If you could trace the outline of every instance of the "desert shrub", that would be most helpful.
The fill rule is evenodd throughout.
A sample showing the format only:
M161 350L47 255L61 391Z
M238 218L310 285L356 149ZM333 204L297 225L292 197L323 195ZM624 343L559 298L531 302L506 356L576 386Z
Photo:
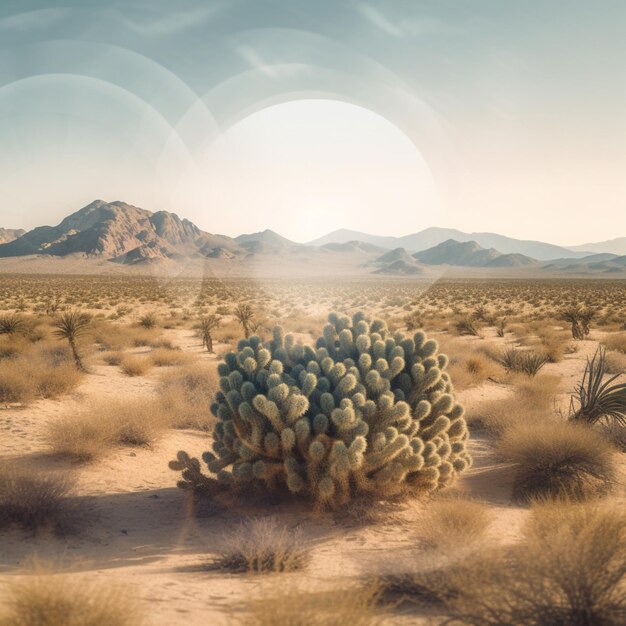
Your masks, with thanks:
M602 340L602 344L606 347L607 350L611 350L626 354L626 333L616 333L614 334L609 334Z
M458 498L444 499L430 502L418 526L418 534L422 542L429 546L437 548L453 548L459 545L469 546L483 538L491 521L491 516L488 508L481 502Z
M374 626L380 624L380 616L376 610L380 595L378 585L370 584L363 587L346 589L335 589L331 591L312 592L308 589L303 590L290 586L279 595L265 595L249 602L244 615L237 619L237 623L247 626L334 626L340 624L350 624L350 626Z
M299 534L279 524L272 517L245 521L235 532L222 538L219 554L212 565L214 568L236 573L245 573L289 572L301 569L309 562L309 551Z
M626 426L626 383L612 384L619 376L618 373L606 379L606 352L605 348L599 348L591 359L588 359L582 380L576 387L571 404L570 419L574 421L582 421L590 423L596 423L601 421L617 423L622 426Z
M538 497L582 499L605 494L612 486L615 476L615 469L612 455L613 449L600 435L584 425L557 423L518 424L505 433L499 445L499 451L505 459L515 463L513 496L516 501L525 502Z
M198 364L189 364L163 375L159 388L159 399L163 412L168 415L171 425L176 428L197 428L203 430L208 430L215 425L216 419L209 409L219 387L219 379L215 367Z
M480 327L477 321L471 317L467 317L456 323L455 327L458 333L461 335L480 336Z
M153 400L135 399L112 401L94 401L92 405L54 421L49 427L48 438L51 451L55 454L71 458L78 461L88 461L98 458L117 445L139 446L151 444L169 424L168 418L158 402Z
M388 497L404 490L431 491L448 484L471 463L464 443L468 435L462 407L454 401L454 389L446 369L448 358L438 353L438 344L419 331L410 339L397 332L392 336L381 320L367 321L361 313L351 319L332 314L314 348L294 343L293 335L284 336L281 327L275 327L272 340L264 344L256 337L240 341L237 352L228 353L218 368L221 388L211 409L219 419L214 431L214 452L202 455L211 473L218 474L216 479L201 474L199 461L181 452L169 466L184 473L179 487L213 490L222 485L256 483L270 489L286 487L293 494L309 494L319 505L335 505L347 501L356 493L374 492Z
M118 351L111 351L105 353L102 357L105 363L110 366L120 366L122 362L123 358L123 354Z
M152 366L152 362L150 358L141 356L131 355L126 355L122 358L121 365L121 370L126 376L133 377L141 376L145 375Z
M153 313L147 313L140 317L139 322L140 326L145 329L152 329L156 327L157 323L157 316Z
M447 369L457 389L465 389L480 385L492 378L496 378L502 371L500 367L484 354L478 351L468 351L466 347L464 352L460 350L456 356L452 358Z
M192 359L191 355L180 350L164 348L155 348L149 355L151 362L158 367L162 367L182 365Z
M607 353L605 357L605 370L607 374L616 375L622 375L626 373L626 353L623 354L619 352L612 351Z
M140 626L145 623L138 607L127 595L119 589L86 582L83 577L73 579L66 575L45 573L39 570L35 575L31 575L9 585L4 594L3 607L0 611L0 626Z
M67 528L70 517L70 508L67 498L73 488L68 476L49 472L45 474L23 468L17 468L4 461L0 466L0 528L15 525L26 530L35 531L44 528L50 528L56 531L61 531Z
M37 346L15 358L4 361L0 369L0 402L7 403L19 403L26 404L36 399L43 398L56 398L74 389L82 379L82 374L73 365L71 359L64 349L60 352L48 351L45 346Z
M548 361L548 356L544 354L539 354L529 350L523 350L512 348L503 352L499 357L498 361L506 370L525 374L529 376L535 376Z
M0 315L0 334L12 334L17 332L24 327L24 322L23 317L19 315L14 313L10 313L12 314Z
M517 424L542 424L554 419L554 412L557 392L560 381L558 376L542 374L531 378L525 376L515 382L513 394L505 398L480 402L476 404L468 415L467 420L471 427L481 427L496 436L500 436L505 430Z
M450 623L477 626L619 626L626 618L626 595L623 588L626 577L626 517L623 511L611 506L570 505L560 502L555 504L534 506L530 520L523 529L522 543L511 550L484 556L448 574L447 585L455 591L445 599L452 615Z

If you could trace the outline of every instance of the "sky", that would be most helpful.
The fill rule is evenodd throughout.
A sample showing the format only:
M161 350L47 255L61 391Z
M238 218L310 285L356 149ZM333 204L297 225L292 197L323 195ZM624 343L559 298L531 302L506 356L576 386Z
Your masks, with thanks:
M296 241L308 241L339 227L384 235L402 235L431 226L445 226L471 232L486 231L571 245L626 236L626 8L624 1L506 0L177 0L1 0L0 13L0 226L28 228L56 222L95 199L120 200L151 210L172 210L210 232L234 235L270 228Z

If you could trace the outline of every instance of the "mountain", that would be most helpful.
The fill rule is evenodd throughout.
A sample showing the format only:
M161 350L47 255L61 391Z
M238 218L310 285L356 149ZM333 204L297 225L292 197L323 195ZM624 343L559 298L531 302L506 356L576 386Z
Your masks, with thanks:
M351 240L344 243L329 243L319 246L323 249L338 252L355 252L379 254L385 251L385 248L373 244L355 240Z
M450 239L427 250L416 253L412 256L426 265L447 265L471 267L518 267L538 265L536 260L521 254L504 254L493 248L485 249L475 241L461 242Z
M373 261L373 265L379 266L375 272L376 274L399 275L411 275L422 274L424 270L423 266L403 248L397 248L380 256Z
M485 249L494 248L504 254L522 254L528 257L544 261L564 257L576 258L588 255L588 251L576 251L550 244L532 240L520 240L493 233L467 233L454 229L432 227L419 232L400 237L379 236L347 230L337 230L311 242L307 245L322 245L333 242L338 243L343 243L349 240L358 240L391 249L402 247L406 248L411 253L423 251L451 239L460 242L475 242Z
M459 266L483 267L502 254L494 249L484 249L476 241L460 242L453 239L449 239L433 247L421 252L416 253L414 257L420 261L429 265L439 265L443 264Z
M0 228L0 244L7 243L17 239L26 233L26 231L22 229L10 229Z
M102 200L97 200L67 217L55 227L44 226L33 229L14 241L0 245L0 257L35 255L48 255L57 256L78 255L103 258L120 263L140 263L179 257L220 255L223 251L231 254L242 250L239 245L230 238L203 232L189 220L181 219L175 214L164 211L152 212L118 201L109 203Z
M626 255L626 237L621 237L601 242L591 243L578 246L571 246L570 249L575 251L584 250L597 253L612 253L619 256Z
M288 239L269 229L263 230L265 231L249 234L243 234L236 237L234 239L239 245L261 243L278 247L287 247L300 245Z

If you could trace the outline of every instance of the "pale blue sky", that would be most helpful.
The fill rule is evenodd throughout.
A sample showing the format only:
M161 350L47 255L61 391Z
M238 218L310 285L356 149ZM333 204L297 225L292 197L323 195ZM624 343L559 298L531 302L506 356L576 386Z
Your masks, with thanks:
M149 209L175 210L207 230L231 235L269 227L301 241L340 226L384 234L401 234L436 224L571 244L626 235L626 3L621 1L467 0L398 1L260 0L75 0L55 1L1 0L0 13L0 226L28 228L57 221L94 198L122 199Z

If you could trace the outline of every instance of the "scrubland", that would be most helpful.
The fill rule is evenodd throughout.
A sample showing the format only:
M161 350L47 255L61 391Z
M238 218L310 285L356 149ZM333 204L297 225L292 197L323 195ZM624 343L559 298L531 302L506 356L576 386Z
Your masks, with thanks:
M0 276L0 564L0 624L24 626L170 624L332 625L336 624L615 625L626 622L625 416L626 352L626 281L441 280L433 284L406 279L288 282L240 280L168 280L146 277ZM180 475L167 467L180 449L197 458L214 447L215 416L210 408L221 387L218 365L247 333L271 341L276 323L306 345L321 334L329 311L350 314L363 311L386 322L391 332L425 332L448 358L447 371L464 412L470 437L464 442L474 463L443 488L384 490L337 500L334 506L319 506L281 486L269 492L256 484L198 493L175 487Z

